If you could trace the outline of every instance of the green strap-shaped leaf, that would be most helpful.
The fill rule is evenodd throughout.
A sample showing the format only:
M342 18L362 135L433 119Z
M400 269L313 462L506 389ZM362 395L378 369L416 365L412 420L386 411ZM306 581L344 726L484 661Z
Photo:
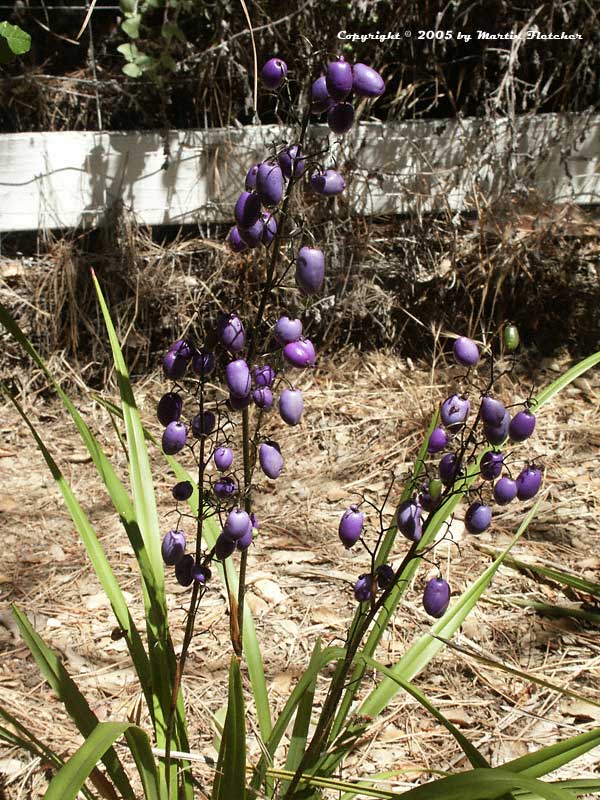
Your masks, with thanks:
M213 788L213 799L218 800L245 800L246 743L245 716L243 690L239 663L239 659L234 655L230 663L228 701L227 711Z
M517 772L532 777L539 777L547 774L571 762L577 758L595 748L600 746L600 728L596 728L591 731L576 735L567 739L506 763L503 767L513 772Z
M144 790L144 800L162 800L165 795L161 791L148 738L142 730L133 724L122 722L105 722L97 724L93 731L86 737L86 741L66 763L53 778L44 796L45 800L74 800L83 785L96 765L112 748L113 743L123 734L127 735L128 742L137 764Z
M58 657L45 643L29 622L25 614L13 605L12 611L22 637L30 650L41 672L61 701L80 732L85 738L89 737L100 723L81 692L70 676ZM135 796L126 774L116 753L112 747L106 747L102 752L102 758L111 779L126 799L135 800Z
M538 393L534 399L534 407L539 409L548 402L570 383L595 366L600 363L600 350L579 362L550 384Z

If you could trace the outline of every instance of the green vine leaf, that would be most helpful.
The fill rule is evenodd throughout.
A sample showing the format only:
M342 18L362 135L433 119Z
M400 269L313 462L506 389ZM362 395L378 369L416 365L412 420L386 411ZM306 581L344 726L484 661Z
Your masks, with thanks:
M4 21L0 23L0 63L6 64L11 62L17 55L21 55L28 52L31 46L31 36L19 27Z
M140 24L141 24L142 17L139 13L124 20L121 25L121 28L130 38L135 39L139 38Z

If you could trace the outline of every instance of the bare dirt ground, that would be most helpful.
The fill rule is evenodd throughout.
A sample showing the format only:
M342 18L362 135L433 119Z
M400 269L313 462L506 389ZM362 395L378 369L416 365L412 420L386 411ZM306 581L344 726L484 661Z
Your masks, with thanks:
M355 608L351 585L369 564L364 552L345 551L336 536L340 514L361 493L381 503L392 471L399 477L411 466L434 403L448 393L455 371L442 364L432 371L385 353L365 355L349 350L298 382L306 392L303 424L288 430L274 416L270 424L281 441L286 462L285 474L256 498L262 532L249 557L249 600L257 621L272 705L279 709L306 665L316 636L327 644L338 642ZM0 704L65 756L82 742L15 630L7 604L17 602L49 644L59 652L100 719L122 719L133 711L139 694L123 641L110 638L116 624L56 487L28 433L9 406L0 407L0 515L4 556L0 572ZM596 582L600 579L599 464L600 371L595 370L570 387L541 412L533 439L515 450L514 464L537 455L547 468L540 514L513 551L517 558L570 570ZM485 666L470 657L445 649L415 682L495 765L600 724L599 709ZM568 598L557 586L541 584L532 577L503 567L454 641L600 702L600 642L596 625L567 617L551 619L521 605L525 600L581 609L584 598ZM399 693L372 727L345 765L343 777L364 776L384 770L407 770L385 785L399 790L431 778L431 771L465 768L465 760L451 736L411 698ZM92 520L139 621L141 604L135 566L126 537L61 404L30 394L25 403ZM216 578L206 597L184 679L193 751L213 757L211 716L224 702L230 652L226 597ZM493 527L477 539L463 532L460 508L451 530L459 548L440 545L435 554L456 595L466 588L491 561L483 546L498 549L508 542L530 504L512 504L494 515ZM385 664L393 664L431 622L420 605L423 584L437 569L424 563L377 655ZM1 798L40 798L48 784L44 766L16 749L0 750ZM552 381L569 363L565 356L507 380L514 401L526 398L531 382L538 388ZM105 443L120 471L125 469L125 459L104 411L83 396L77 405ZM157 450L152 455L161 522L167 530L173 506L170 491L173 480ZM138 382L136 389L145 422L156 433L155 402L164 389L155 376ZM173 637L180 643L187 593L168 575ZM590 777L598 773L599 755L596 750L560 772L559 777ZM391 515L400 489L393 491L386 511ZM254 761L260 748L252 737L249 758ZM400 557L405 545L398 541L395 554Z

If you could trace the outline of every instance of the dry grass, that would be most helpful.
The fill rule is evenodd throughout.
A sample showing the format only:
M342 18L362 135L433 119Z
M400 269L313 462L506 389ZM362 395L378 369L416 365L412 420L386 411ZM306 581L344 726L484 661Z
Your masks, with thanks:
M305 419L298 428L288 429L273 415L267 429L284 441L285 476L256 497L262 532L249 557L249 595L263 648L272 705L279 709L307 661L317 635L326 643L338 641L354 609L350 583L367 565L360 553L342 549L335 534L341 510L359 493L381 503L391 471L400 477L411 464L433 403L443 395L455 372L439 352L433 371L386 352L365 354L349 347L300 380L306 399ZM0 583L3 603L16 602L30 615L40 633L61 653L101 719L124 717L139 697L123 642L110 639L115 623L42 460L6 406L0 410L1 451L4 485L0 508L5 556ZM535 437L514 456L518 465L526 457L541 456L547 468L544 500L536 519L515 550L516 557L569 569L597 581L600 574L597 463L600 384L597 370L570 387L541 414ZM491 669L446 648L416 682L495 764L591 727L597 720L597 710ZM514 604L525 599L571 605L558 587L536 583L533 578L502 568L455 641L600 701L599 648L595 629L588 624L543 618ZM409 769L390 785L400 788L429 777L429 770L466 767L456 743L409 698L399 694L369 731L346 764L344 776L370 774L383 769ZM142 617L139 589L127 541L83 451L57 402L31 395L26 401L97 529L138 620ZM215 582L205 600L185 682L193 750L213 756L210 716L224 703L229 646L225 596ZM16 635L7 610L0 617L0 702L64 754L72 752L80 740ZM441 546L435 555L458 593L490 562L480 545L503 546L519 523L524 506L512 506L496 515L491 531L473 541L456 519L452 535L461 548ZM419 603L423 583L434 568L424 566L379 649L380 660L391 664L429 623ZM42 767L19 752L5 748L0 768L5 776L5 795L12 800L40 797L46 785ZM530 383L544 385L566 366L566 357L528 366L507 381L506 390L519 399L527 395ZM124 458L102 411L83 397L78 404L105 443L119 470L125 469ZM158 452L152 453L162 524L169 525L171 478ZM136 389L145 421L156 429L153 410L162 387L153 376L138 381ZM181 641L186 592L168 579L174 640ZM596 753L561 771L562 776L591 775L599 766ZM258 743L250 737L250 759L258 757ZM199 764L197 773L207 780L210 771ZM393 512L394 492L387 512Z

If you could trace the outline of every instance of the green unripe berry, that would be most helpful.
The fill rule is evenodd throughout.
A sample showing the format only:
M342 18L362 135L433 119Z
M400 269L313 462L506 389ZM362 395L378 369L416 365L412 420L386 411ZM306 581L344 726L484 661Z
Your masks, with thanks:
M429 493L431 500L435 502L441 495L443 487L443 484L441 480L437 478L430 480L428 488Z
M520 342L520 338L519 333L517 327L513 324L509 324L504 327L504 343L507 350L512 351L516 350L518 347Z

